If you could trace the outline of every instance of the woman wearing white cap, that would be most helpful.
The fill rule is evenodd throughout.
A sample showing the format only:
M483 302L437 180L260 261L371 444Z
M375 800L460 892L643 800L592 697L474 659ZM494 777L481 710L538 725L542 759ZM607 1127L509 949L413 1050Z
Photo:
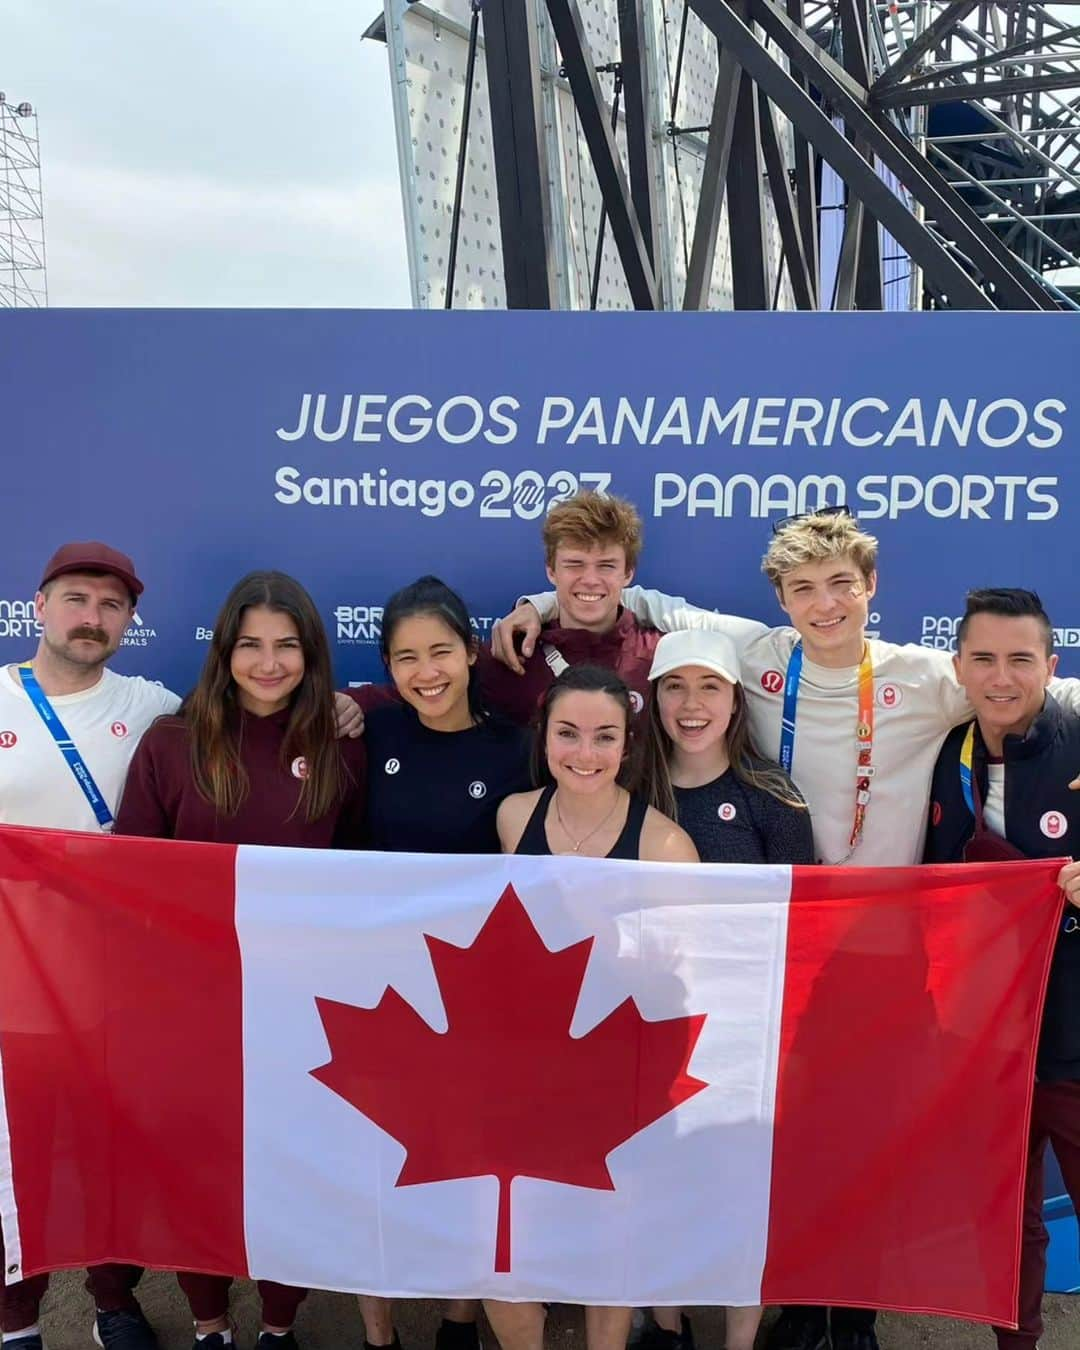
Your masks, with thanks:
M691 835L703 861L731 863L814 863L811 820L806 805L787 775L775 764L757 753L750 739L736 650L730 638L718 632L686 631L665 635L656 647L649 678L655 690L650 705L647 745L646 785L650 803L676 821Z
M676 821L690 835L703 862L740 863L814 863L814 850L809 810L785 773L776 765L757 754L750 740L735 645L725 634L702 631L684 631L665 635L656 647L649 677L654 686L648 714L645 787L650 804ZM652 1350L685 1350L694 1344L688 1320L677 1308L656 1308L656 1326L648 1337ZM761 1307L727 1308L725 1350L752 1350L762 1311Z
M738 678L738 658L734 644L725 634L694 631L662 636L652 657L644 788L649 804L678 822L694 842L703 863L814 863L814 839L805 803L782 768L757 754L749 736L745 700ZM656 1324L646 1336L651 1350L689 1350L695 1344L689 1321L680 1308L652 1308ZM726 1308L725 1350L752 1350L761 1318L761 1308Z

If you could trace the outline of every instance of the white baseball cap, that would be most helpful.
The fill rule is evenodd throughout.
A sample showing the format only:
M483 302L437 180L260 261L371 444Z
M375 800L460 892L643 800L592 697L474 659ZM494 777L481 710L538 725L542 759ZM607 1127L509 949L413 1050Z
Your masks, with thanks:
M672 632L662 637L655 649L649 679L654 681L679 668L693 666L708 669L731 683L738 683L740 678L738 657L734 643L727 635L717 632L701 630Z

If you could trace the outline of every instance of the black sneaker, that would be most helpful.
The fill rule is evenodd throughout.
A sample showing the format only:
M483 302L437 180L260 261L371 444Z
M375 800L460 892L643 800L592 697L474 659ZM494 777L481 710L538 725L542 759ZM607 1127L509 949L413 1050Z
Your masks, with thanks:
M223 1333L219 1332L206 1333L200 1339L197 1335L193 1341L192 1350L233 1350L233 1343L225 1341Z
M92 1339L104 1350L158 1350L157 1338L141 1309L134 1310L97 1311Z
M691 1324L687 1316L684 1312L681 1316L681 1328L679 1333L662 1328L653 1321L646 1325L638 1343L641 1350L694 1350L694 1339Z
M37 1333L25 1335L4 1342L4 1350L43 1350L43 1341L41 1335Z
M259 1334L256 1350L298 1350L298 1343L294 1331L291 1329L284 1333L280 1334L264 1331Z
M436 1332L435 1341L435 1350L482 1350L477 1323L473 1321L467 1322L459 1322L443 1318Z
M824 1309L784 1308L778 1320L770 1327L765 1344L765 1350L819 1350L828 1345L826 1314Z
M847 1329L841 1328L832 1330L831 1340L832 1350L879 1350L879 1343L874 1329Z

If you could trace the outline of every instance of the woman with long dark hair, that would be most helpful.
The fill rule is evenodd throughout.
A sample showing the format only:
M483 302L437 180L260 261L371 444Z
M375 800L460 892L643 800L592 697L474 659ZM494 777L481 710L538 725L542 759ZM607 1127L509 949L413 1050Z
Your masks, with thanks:
M645 792L652 805L682 826L692 838L704 863L814 863L814 850L809 811L786 773L758 753L750 737L736 649L728 637L716 632L688 631L665 635L656 646L649 678L652 683L645 757ZM648 1350L693 1350L690 1322L680 1308L654 1308L655 1323L646 1335ZM725 1350L752 1350L763 1310L758 1306L726 1309Z
M362 847L365 811L366 758L363 740L336 740L332 670L328 641L313 600L296 580L277 571L260 571L245 576L231 591L214 625L214 633L199 681L176 715L159 719L145 734L134 756L117 815L116 830L123 834L221 843L352 848ZM185 1272L177 1276L195 1319L195 1350L221 1350L232 1341L228 1320L229 1277ZM261 1280L262 1316L259 1350L296 1350L292 1326L306 1290Z
M358 700L366 709L365 739L368 751L368 846L385 851L461 853L498 853L496 814L502 799L528 785L528 734L505 719L484 710L476 680L477 642L464 601L437 577L425 576L396 592L384 606L381 642L383 660L398 697L387 703L384 689L360 690ZM436 1338L436 1350L477 1350L476 1301L450 1300ZM373 1296L360 1296L368 1347L395 1345L391 1301Z
M610 669L589 665L568 668L554 681L543 697L534 748L534 779L544 786L506 798L498 812L498 826L503 852L535 855L554 854L664 862L698 862L698 855L688 834L635 793L638 775L631 697L627 685ZM503 1350L543 1350L544 1306L539 1303L512 1303L485 1301L488 1317ZM586 1309L587 1350L624 1350L630 1330L632 1308L592 1305Z

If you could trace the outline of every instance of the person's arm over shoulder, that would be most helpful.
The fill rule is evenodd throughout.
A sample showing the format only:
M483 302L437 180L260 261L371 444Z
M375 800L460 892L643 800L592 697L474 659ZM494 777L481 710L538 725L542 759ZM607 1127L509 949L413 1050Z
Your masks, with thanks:
M621 596L622 604L642 624L662 632L701 630L723 632L741 647L769 630L765 624L738 616L718 613L695 605L682 597L671 596L661 591L631 585L623 590ZM558 609L555 591L520 597L518 604L528 603L537 610L543 624L557 617Z
M514 853L524 832L526 825L540 795L540 789L512 794L502 801L497 811L496 824L502 852L506 854Z
M172 752L172 739L181 735L172 717L157 721L143 736L130 763L115 820L116 834L158 838L173 838L173 823L165 806L161 781L166 761Z
M1048 690L1059 704L1070 711L1080 715L1080 680L1076 677L1053 677L1048 686ZM1080 774L1080 764L1076 768Z
M639 858L643 861L677 863L698 863L700 859L697 849L689 835L682 828L651 806L646 813L642 828Z
M379 707L402 703L402 701L393 683L370 683L341 690L341 694L353 700L365 714Z
M333 848L352 850L366 848L367 812L367 757L364 740L339 740L343 778L342 800L333 836Z

